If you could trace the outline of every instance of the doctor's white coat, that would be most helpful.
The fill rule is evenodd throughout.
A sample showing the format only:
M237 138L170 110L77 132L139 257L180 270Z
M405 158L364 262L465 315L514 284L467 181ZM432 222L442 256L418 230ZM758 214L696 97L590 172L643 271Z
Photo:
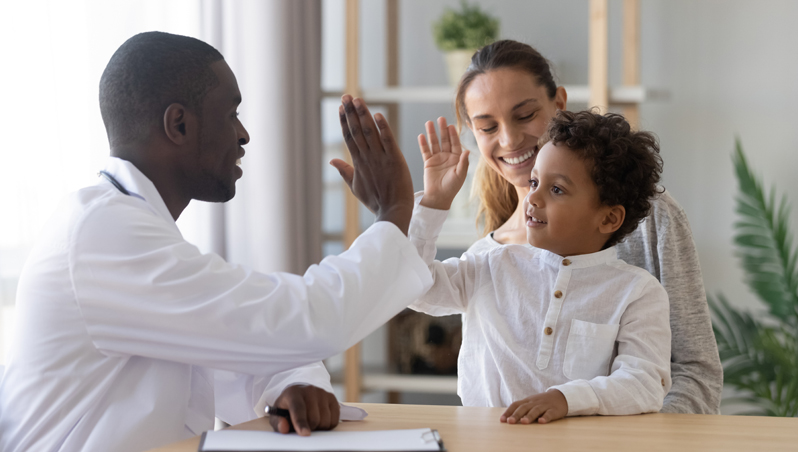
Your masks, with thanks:
M330 390L328 373L318 361L349 348L424 293L431 284L430 272L406 237L392 223L375 223L343 254L326 258L303 275L258 273L226 262L215 254L202 254L182 237L154 185L128 161L112 158L106 169L132 194L128 197L104 181L70 195L51 220L25 265L18 288L16 333L10 359L0 386L0 451L138 451L190 437L213 427L214 414L233 424L254 418L290 384L309 383Z

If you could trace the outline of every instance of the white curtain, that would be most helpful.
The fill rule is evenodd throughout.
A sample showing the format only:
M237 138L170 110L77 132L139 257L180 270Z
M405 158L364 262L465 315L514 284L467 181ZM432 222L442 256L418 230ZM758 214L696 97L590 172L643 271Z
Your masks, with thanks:
M231 262L243 264L262 272L283 271L303 273L310 264L318 262L321 256L321 208L322 186L321 162L322 156L320 111L321 88L321 2L317 0L202 0L202 38L220 50L236 75L243 99L239 112L242 121L252 137L241 165L245 175L238 181L235 199L225 204L192 205L194 222L204 228L193 236L205 249L216 252Z

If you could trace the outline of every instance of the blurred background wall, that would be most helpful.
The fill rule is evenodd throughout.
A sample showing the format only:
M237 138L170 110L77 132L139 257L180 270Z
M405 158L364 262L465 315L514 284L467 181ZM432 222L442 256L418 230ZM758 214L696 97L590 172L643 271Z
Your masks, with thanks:
M663 183L684 208L690 220L708 293L725 292L734 304L756 310L762 309L745 285L732 245L736 184L730 159L735 136L739 136L755 170L794 202L798 202L798 114L795 109L798 102L798 3L790 0L643 0L641 7L641 84L669 91L669 98L641 104L641 127L659 135L665 166ZM97 83L108 58L123 41L137 32L155 29L201 37L201 2L190 0L69 0L0 1L0 84L3 88L0 122L0 337L5 337L12 326L16 279L39 229L64 194L93 182L108 150L97 104ZM587 84L587 41L588 3L584 0L481 0L476 3L500 20L500 37L521 40L534 46L553 63L559 84ZM458 7L457 0L400 0L399 5L399 84L444 86L447 82L442 54L434 45L431 28L446 7ZM384 0L361 0L361 67L363 87L377 87L385 84ZM343 89L344 0L322 0L322 90L333 91ZM452 105L443 104L406 104L400 107L400 139L418 190L421 186L421 161L415 140L425 121L441 115L454 122ZM620 85L620 0L610 0L610 85ZM341 138L336 116L337 100L322 101L322 136L326 147L334 148ZM386 330L382 328L364 343L364 363L380 365L386 362ZM180 225L189 240L207 241L203 216L188 212ZM334 228L343 220L341 200L331 195L323 199L324 223ZM268 140L264 130L248 123L245 110L241 116L254 139ZM340 356L328 361L332 371L341 366ZM371 394L365 401L383 401L385 394ZM326 170L324 179L335 182L338 173ZM792 211L793 232L798 228L798 211ZM325 253L340 252L340 247L326 246ZM292 149L268 149L263 152L288 152ZM440 398L440 403L456 403L456 399ZM369 225L370 216L363 214L363 226ZM571 102L570 110L585 107ZM280 90L281 86L267 86L263 89ZM453 255L463 250L442 250Z

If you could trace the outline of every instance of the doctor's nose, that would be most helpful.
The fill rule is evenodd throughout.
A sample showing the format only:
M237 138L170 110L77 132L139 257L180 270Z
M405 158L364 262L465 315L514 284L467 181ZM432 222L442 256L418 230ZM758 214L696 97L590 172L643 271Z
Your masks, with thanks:
M250 137L245 127L244 127L242 123L240 126L240 130L238 132L238 142L240 146L242 146L248 144L250 140Z

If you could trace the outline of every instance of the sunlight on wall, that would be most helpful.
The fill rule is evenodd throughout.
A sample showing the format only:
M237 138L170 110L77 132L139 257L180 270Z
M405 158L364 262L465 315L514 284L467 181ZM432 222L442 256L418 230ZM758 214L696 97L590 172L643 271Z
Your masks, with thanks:
M96 172L101 169L108 154L107 141L99 110L98 99L99 79L108 60L119 45L138 32L157 30L195 36L199 34L199 2L191 0L126 0L110 2L95 0L28 0L3 3L0 18L0 53L3 57L3 69L0 73L0 84L3 88L3 107L0 115L0 219L0 301L0 364L4 362L4 353L10 333L17 280L25 260L39 232L65 194L97 182Z

